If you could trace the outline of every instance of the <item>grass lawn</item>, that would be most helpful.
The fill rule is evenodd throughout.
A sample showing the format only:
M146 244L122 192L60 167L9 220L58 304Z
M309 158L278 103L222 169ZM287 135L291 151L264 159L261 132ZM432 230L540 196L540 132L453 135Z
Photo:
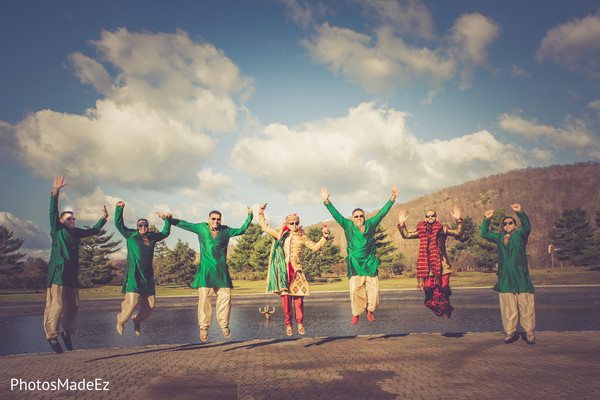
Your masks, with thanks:
M554 272L543 269L530 270L531 275L534 286L557 285L571 285L600 284L600 270L591 270L584 268L559 268ZM452 275L451 282L451 287L455 288L462 287L492 287L497 279L495 273L471 272L459 272ZM0 289L0 302L45 301L45 289ZM80 290L80 299L97 299L122 298L121 286L104 286L100 287ZM259 294L264 293L266 285L265 281L234 281L234 294ZM348 279L345 277L331 282L324 280L311 283L310 288L312 292L348 290ZM379 280L381 289L411 289L416 288L416 278L399 277ZM197 296L197 291L188 287L169 285L165 286L157 286L156 291L158 297L175 296Z

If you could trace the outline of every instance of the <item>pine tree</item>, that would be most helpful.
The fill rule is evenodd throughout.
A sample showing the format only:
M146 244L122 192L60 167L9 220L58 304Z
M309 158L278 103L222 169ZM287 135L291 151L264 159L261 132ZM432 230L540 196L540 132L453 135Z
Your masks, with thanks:
M12 288L23 287L21 277L23 270L23 262L19 260L25 255L18 251L24 242L24 239L20 238L13 238L13 232L7 228L0 225L0 287L5 288Z
M316 252L304 247L301 251L301 255L300 255L304 273L308 281L314 281L315 278L323 273L329 272L331 266L342 261L343 259L340 254L340 246L333 244L333 235L329 235L329 239L326 243L320 250ZM322 238L322 227L314 226L305 231L305 233L310 240L316 243Z
M455 237L459 242L452 246L449 252L449 256L453 259L457 258L462 251L469 251L479 268L490 270L496 266L497 262L497 248L495 244L481 237L473 221L472 217L466 216L463 222L463 232L459 237ZM490 224L490 231L497 233L501 233L501 223L505 216L505 209L495 209ZM465 258L464 254L461 258Z
M388 235L384 232L387 230L380 225L378 225L374 236L376 249L376 257L379 261L379 270L383 271L387 274L392 275L397 274L395 275L401 274L405 267L402 261L404 257L401 252L394 254L394 252L398 249L393 245L391 240L386 240Z
M120 241L112 241L114 234L107 234L106 229L100 229L99 234L80 239L79 246L79 255L80 269L79 276L81 284L85 287L89 287L98 284L106 284L110 282L112 278L112 273L114 268L110 261L109 256L119 250Z
M25 240L22 238L13 238L14 233L10 230L4 226L0 225L0 266L16 266L19 264L19 260L25 255L18 251L21 247Z
M594 231L588 220L586 211L579 207L574 209L565 209L561 217L555 221L550 232L550 237L559 261L570 261L577 266L588 266L598 263L598 255L595 243Z
M245 233L239 237L231 255L228 259L228 264L232 272L237 273L242 273L263 272L267 270L268 260L270 238L265 236L259 224L251 223Z
M175 247L171 250L165 245L154 265L154 270L155 282L158 284L184 284L188 285L192 282L198 267L196 260L196 253L187 242L184 242L179 239Z

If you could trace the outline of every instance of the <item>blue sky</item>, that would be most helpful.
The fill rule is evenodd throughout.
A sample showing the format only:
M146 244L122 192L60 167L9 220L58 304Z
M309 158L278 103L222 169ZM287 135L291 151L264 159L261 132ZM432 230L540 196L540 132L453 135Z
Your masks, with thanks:
M254 208L267 201L267 221L278 226L286 214L297 212L306 226L330 218L317 192L323 184L329 188L334 205L345 215L358 206L371 210L381 207L397 183L401 201L484 176L521 168L600 160L600 8L596 1L398 1L394 0L304 1L297 0L147 1L0 1L0 174L3 188L0 198L0 222L26 239L24 247L33 254L47 255L49 248L47 206L54 175L65 174L68 184L61 195L61 209L74 209L80 225L94 223L104 203L112 215L118 199L126 202L125 220L131 226L142 216L161 226L152 211L170 212L191 222L205 222L210 209L222 210L226 224L237 227L243 222L246 204ZM175 228L169 246L180 238L197 247L194 237Z

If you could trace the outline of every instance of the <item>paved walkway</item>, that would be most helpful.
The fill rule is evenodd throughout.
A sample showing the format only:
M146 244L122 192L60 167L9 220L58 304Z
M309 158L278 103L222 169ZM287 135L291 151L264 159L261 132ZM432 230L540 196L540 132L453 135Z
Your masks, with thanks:
M72 351L60 355L51 353L0 357L0 399L170 399L390 399L536 399L600 399L600 332L537 332L537 344L531 347L523 341L504 346L502 333L432 334L315 338L207 343ZM68 382L68 386L97 385L97 390L49 390L48 385Z

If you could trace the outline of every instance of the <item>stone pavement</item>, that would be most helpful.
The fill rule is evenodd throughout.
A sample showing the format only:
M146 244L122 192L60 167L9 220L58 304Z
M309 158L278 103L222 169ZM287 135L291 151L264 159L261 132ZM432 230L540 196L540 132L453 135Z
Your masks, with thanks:
M0 399L206 399L494 399L600 399L600 332L536 332L537 344L532 347L521 340L505 346L502 333L422 334L264 340L240 342L233 341L123 348L79 350L58 355L53 353L20 355L0 357ZM50 384L66 384L70 389L51 390Z

